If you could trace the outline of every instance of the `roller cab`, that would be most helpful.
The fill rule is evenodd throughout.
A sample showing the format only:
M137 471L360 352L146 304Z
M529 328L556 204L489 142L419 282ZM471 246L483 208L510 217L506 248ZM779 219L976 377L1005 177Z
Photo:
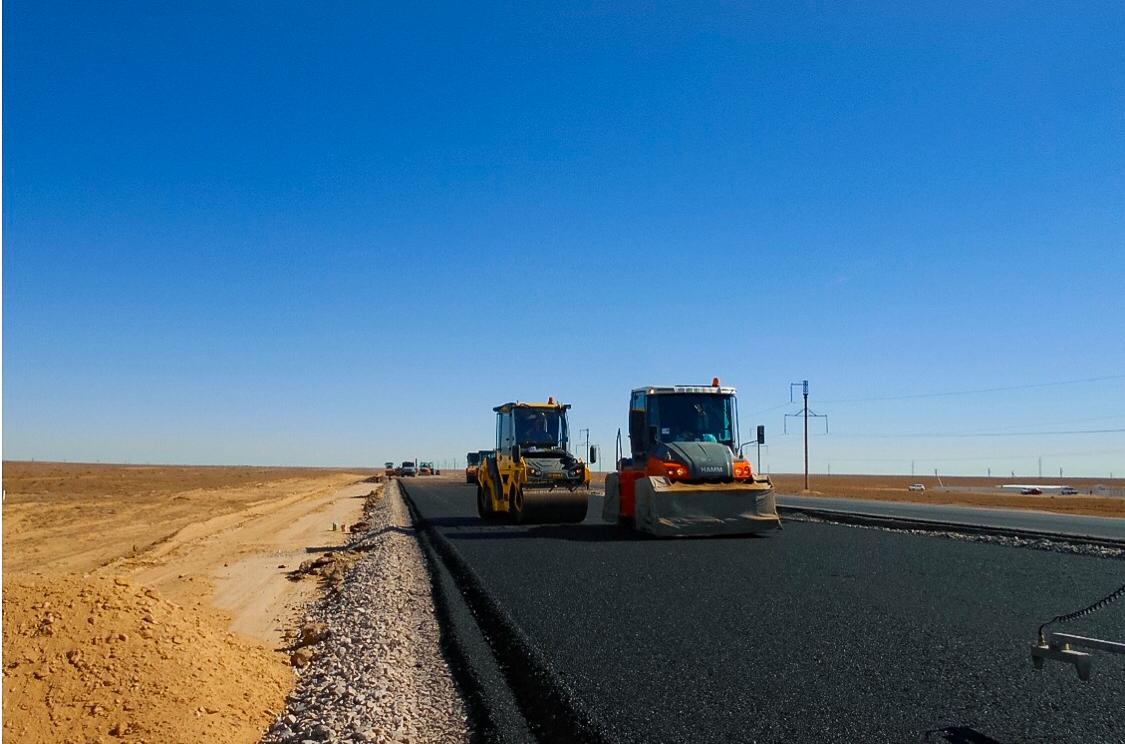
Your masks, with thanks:
M751 533L780 528L773 488L769 478L756 475L750 462L739 455L736 389L721 386L716 377L711 385L649 386L631 391L629 415L629 457L619 456L617 472L607 475L603 519L633 524L637 529L655 535L706 535Z
M584 461L569 452L568 407L550 398L546 403L509 402L496 407L496 448L480 460L477 473L477 503L479 516L484 519L507 519L520 523L582 522L587 512L590 472Z

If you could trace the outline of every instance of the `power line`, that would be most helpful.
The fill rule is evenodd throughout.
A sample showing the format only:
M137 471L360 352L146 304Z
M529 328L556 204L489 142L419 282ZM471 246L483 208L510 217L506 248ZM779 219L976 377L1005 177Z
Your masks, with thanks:
M935 456L907 458L863 458L831 457L831 461L840 463L859 462L878 462L901 463L968 462L975 461L979 462L1001 460L1035 460L1041 457L1085 457L1120 453L1125 451L1120 449L1085 452L1060 452L1029 455L1025 453L1021 454L999 454L995 455L960 457L962 456L947 457Z
M1056 431L1004 432L948 433L910 433L888 434L834 434L833 438L850 438L854 439L875 438L965 438L988 437L1076 435L1117 433L1125 433L1125 427L1115 429L1099 429Z
M760 414L774 411L783 408L787 408L793 404L790 402L786 402L770 407L771 408L762 409L757 411L749 412L746 416L755 416Z
M1050 426L1062 424L1081 423L1093 421L1099 421L1125 419L1125 414L1118 414L1116 415L1080 418L1032 423L1024 423L998 427L993 427L977 430L972 430L966 433L971 433L977 431L988 431L992 428L1002 431L1013 429L1019 429L1028 427L1043 426Z
M1125 379L1125 374L1031 384L953 391L922 393L887 396L826 400L821 402L827 404L890 401L901 400L979 394L1012 391L1116 380Z

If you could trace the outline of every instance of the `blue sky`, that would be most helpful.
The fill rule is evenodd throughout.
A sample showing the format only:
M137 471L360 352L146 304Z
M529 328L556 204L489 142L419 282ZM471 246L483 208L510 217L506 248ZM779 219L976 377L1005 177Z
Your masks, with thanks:
M494 404L556 395L574 405L572 422L610 450L634 385L721 379L742 392L743 424L767 424L769 469L792 472L800 467L800 438L780 436L790 381L810 379L814 409L830 413L831 435L814 439L813 470L901 472L1035 471L1093 474L1125 473L1125 433L1026 436L1025 432L1125 428L1125 26L1120 3L1010 5L865 3L838 10L814 4L536 5L8 3L4 13L3 457L10 458L222 463L366 464L410 457L445 460L491 443ZM854 400L1114 377L1097 381L941 397L849 402ZM1012 437L887 437L976 432Z

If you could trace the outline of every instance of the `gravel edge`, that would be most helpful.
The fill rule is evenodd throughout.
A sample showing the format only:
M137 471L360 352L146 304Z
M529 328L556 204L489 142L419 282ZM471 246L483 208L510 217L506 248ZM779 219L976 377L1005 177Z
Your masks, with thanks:
M298 677L296 688L288 697L286 708L261 740L265 744L303 744L307 742L467 742L470 735L466 711L441 650L441 632L435 614L430 578L411 519L394 480L369 496L364 509L364 529L336 553L354 561L341 582L311 606L290 651Z

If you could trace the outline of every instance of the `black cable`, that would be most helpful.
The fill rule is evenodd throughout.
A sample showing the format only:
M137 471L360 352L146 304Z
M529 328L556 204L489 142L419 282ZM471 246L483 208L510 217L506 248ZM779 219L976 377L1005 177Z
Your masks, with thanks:
M1055 623L1064 623L1090 614L1103 608L1123 596L1125 596L1125 584L1119 588L1085 608L1069 613L1057 616L1046 622L1041 625L1038 632L1039 638L1041 644L1045 642L1043 632L1046 627Z
M1040 431L977 432L951 433L909 433L885 434L839 433L832 435L836 438L869 439L906 438L997 438L1024 436L1048 436L1071 435L1125 433L1125 428Z

